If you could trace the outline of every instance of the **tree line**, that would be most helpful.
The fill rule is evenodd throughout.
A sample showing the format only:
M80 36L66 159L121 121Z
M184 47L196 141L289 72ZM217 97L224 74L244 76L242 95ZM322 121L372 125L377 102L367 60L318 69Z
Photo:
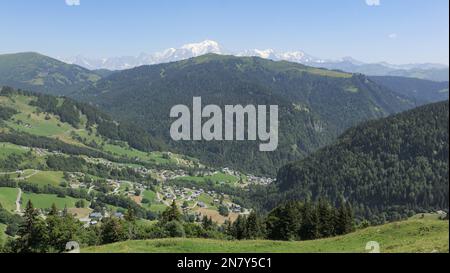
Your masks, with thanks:
M129 240L139 240L176 237L225 239L230 240L252 240L259 239L282 240L310 240L346 234L354 230L353 214L350 205L343 200L339 208L334 208L327 202L323 200L317 203L309 202L288 202L276 208L265 217L253 211L247 216L240 216L232 223L228 221L222 225L215 224L211 218L204 216L200 219L195 216L182 213L174 201L160 216L156 224L143 224L137 221L140 217L135 207L129 206L123 218L112 216L103 218L98 225L85 227L82 223L69 214L66 209L60 211L53 204L44 220L30 200L26 205L23 217L17 216L21 219L15 219L15 237L8 240L0 251L7 252L33 253L56 252L65 252L66 242L77 241L82 247L100 245ZM6 211L0 209L0 220L5 219L9 222L13 221Z

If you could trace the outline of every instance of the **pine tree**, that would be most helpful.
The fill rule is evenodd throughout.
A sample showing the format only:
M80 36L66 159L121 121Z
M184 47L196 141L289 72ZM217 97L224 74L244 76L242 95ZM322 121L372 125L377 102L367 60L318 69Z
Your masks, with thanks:
M207 217L206 214L204 217L203 215L202 222L202 228L205 230L209 230L213 228L214 224L211 217Z
M55 203L52 203L51 209L49 213L49 216L57 216L58 214L58 210Z
M339 206L335 220L336 235L342 235L347 234L353 231L353 213L350 204L347 203L342 199Z
M317 211L313 205L310 201L306 201L301 211L302 215L302 220L301 225L299 231L299 235L300 239L305 240L311 240L315 239L319 237L319 233L318 218Z
M18 247L17 251L26 253L35 252L45 252L45 241L44 234L45 236L44 226L41 220L38 218L39 214L32 204L31 199L27 203L23 216L24 220L22 224L21 224L17 233L19 237L18 242Z
M101 240L102 244L107 244L116 242L121 241L126 238L126 236L122 223L119 219L112 217L108 217L110 218L104 218L102 222L100 235L101 233Z
M262 221L258 214L255 212L253 210L247 218L246 225L246 239L259 239L264 238L265 233L265 229L263 225Z
M239 215L235 222L233 224L233 237L237 239L238 240L242 240L246 238L247 230L246 232L247 225L245 216Z
M354 216L352 208L350 203L348 202L347 201L345 205L346 213L346 230L345 228L346 234L349 233L350 233L354 231Z
M180 211L179 210L175 201L176 200L173 200L172 205L163 212L161 216L160 223L164 225L165 224L172 221L181 221L182 216Z
M135 211L132 207L128 207L128 209L124 217L126 221L130 222L134 222L136 219Z
M277 207L271 212L269 214L266 220L267 234L268 238L274 240L293 240L297 239L302 220L299 208L299 202L288 202L286 205Z
M318 225L319 233L320 237L325 238L330 237L334 235L334 212L329 203L325 200L321 198L318 203L317 207L318 213Z
M68 215L68 209L66 204L65 206L62 214L64 218L65 217Z
M46 243L52 252L61 252L65 251L66 243L72 241L77 241L77 236L82 228L82 224L76 219L71 215L61 217L57 215L49 215L46 220L46 231L48 238Z
M233 225L231 221L227 219L228 220L225 220L224 224L225 230L224 228L225 234L226 234L233 237Z

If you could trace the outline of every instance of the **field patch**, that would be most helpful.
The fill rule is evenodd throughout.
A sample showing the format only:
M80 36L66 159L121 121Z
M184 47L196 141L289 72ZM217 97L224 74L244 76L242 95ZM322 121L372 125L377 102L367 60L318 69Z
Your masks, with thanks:
M75 204L78 199L75 199L71 197L67 197L61 198L56 195L50 194L41 194L27 193L23 193L22 198L22 208L24 208L29 200L32 202L35 208L43 209L47 209L52 207L53 202L59 210L64 209L67 205L67 208L74 208Z
M29 150L29 148L23 147L9 143L0 142L0 160L7 158L9 155L14 154L24 154L28 152Z
M199 213L203 216L206 216L211 218L213 222L215 222L219 224L223 224L226 220L233 222L237 219L238 215L237 213L229 213L229 216L224 216L220 215L218 211L216 210L209 209L205 208L199 208L194 211Z
M69 208L68 211L71 214L76 218L78 219L87 218L93 210L89 208ZM88 204L87 202L86 204Z
M62 181L64 181L63 174L63 172L47 171L40 171L26 179L26 181L35 184L42 186L48 185L59 186Z
M4 208L9 211L12 212L16 210L16 201L18 193L18 189L16 188L7 188L1 187L0 190L0 203L3 207Z
M155 213L161 213L165 211L168 207L166 205L159 203L156 203L152 204L147 208L151 211Z

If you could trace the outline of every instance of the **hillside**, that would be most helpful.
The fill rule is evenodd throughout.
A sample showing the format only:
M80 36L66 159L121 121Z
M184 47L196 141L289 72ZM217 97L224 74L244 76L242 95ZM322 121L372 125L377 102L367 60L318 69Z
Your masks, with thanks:
M265 201L266 206L288 199L316 198L322 196L335 202L341 197L352 203L356 215L369 219L376 223L381 223L386 220L396 220L414 213L430 210L448 210L449 171L448 166L449 111L448 101L425 106L383 119L368 122L350 129L339 138L336 143L323 149L301 161L289 164L279 171L276 184L281 192Z
M363 121L386 116L412 107L412 102L376 84L364 76L309 67L296 63L276 62L259 58L224 56L210 54L187 60L165 64L138 67L134 69L117 72L97 82L96 86L85 91L78 93L76 97L96 104L115 117L127 119L135 121L153 135L163 138L179 151L218 166L229 166L233 168L257 173L274 174L277 168L291 161L299 159L331 142L346 129ZM209 104L224 105L250 104L261 105L279 105L280 126L278 151L270 153L260 153L255 142L243 141L235 143L213 142L174 142L170 140L169 129L172 121L169 117L171 107L178 104L191 105L193 96L201 96L203 105Z
M402 77L386 76L374 76L369 78L370 79L388 88L397 93L407 97L415 100L415 101L418 106L423 104L437 102L447 100L449 99L449 82L437 82L433 81Z
M449 81L449 66L428 64L416 65L393 65L385 63L362 63L351 59L335 62L327 62L314 64L314 66L324 67L330 69L334 69L344 71L351 73L359 73L370 76L393 77L402 77L419 79L438 82Z
M49 57L35 53L19 53L17 54L10 54L0 55L0 86L5 85L43 93L59 95L66 95L91 85L101 79L100 73L92 72L79 66L67 64Z
M407 221L392 223L381 226L371 227L340 237L310 241L292 242L268 241L228 241L197 239L166 239L142 241L130 241L95 247L91 247L81 250L85 253L363 253L367 253L366 244L371 241L379 242L381 253L414 253L449 252L449 222L433 219L411 219Z
M252 181L244 174L206 167L194 158L169 152L155 140L131 123L120 123L93 107L67 98L35 93L4 87L0 89L0 205L5 211L16 215L22 213L29 199L44 216L54 203L59 211L66 207L70 213L85 222L93 220L88 217L91 212L98 212L104 216L116 213L124 213L130 208L136 212L137 218L153 220L171 204L171 198L177 198L177 204L180 208L186 203L184 210L189 216L206 215L221 223L228 219L236 219L241 210L230 211L235 205L232 193L264 179L252 177ZM226 216L219 214L218 198L230 209ZM0 218L0 224L15 224Z

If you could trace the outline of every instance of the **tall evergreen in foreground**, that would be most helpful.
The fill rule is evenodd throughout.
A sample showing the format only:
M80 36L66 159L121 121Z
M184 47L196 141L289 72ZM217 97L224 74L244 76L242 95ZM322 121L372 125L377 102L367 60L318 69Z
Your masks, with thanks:
M30 199L27 203L23 216L24 220L20 226L17 234L19 238L16 242L15 247L17 252L29 253L36 252L46 252L45 242L44 224L39 217L39 213L34 207Z
M322 238L326 238L338 235L343 235L353 231L354 223L354 219L350 204L344 201L339 208L334 208L326 201L321 199L320 201L315 203L308 200L304 202L291 201L279 206L274 209L263 219L254 212L247 216L239 216L236 221L228 226L228 233L234 238L239 240L248 239L290 240L312 240Z

